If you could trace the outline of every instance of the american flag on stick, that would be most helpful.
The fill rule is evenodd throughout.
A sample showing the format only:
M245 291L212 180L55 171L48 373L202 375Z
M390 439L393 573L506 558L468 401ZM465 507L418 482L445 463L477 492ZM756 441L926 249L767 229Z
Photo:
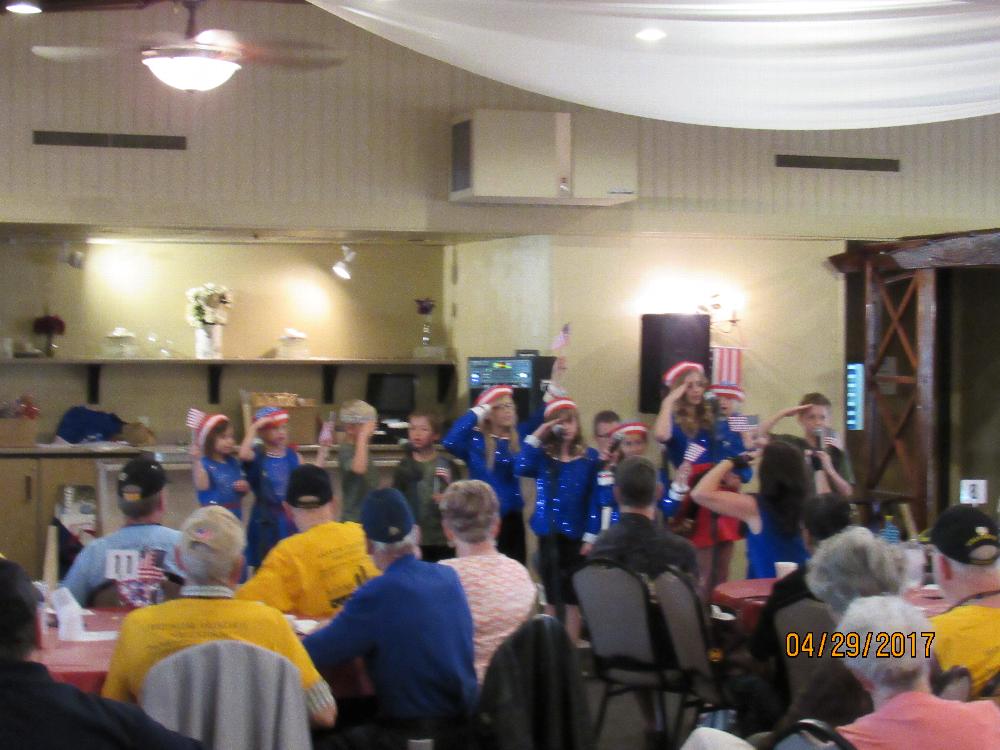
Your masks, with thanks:
M706 452L706 448L700 444L692 443L687 448L684 453L683 460L692 464L693 464Z
M729 427L733 432L740 433L750 432L752 429L749 419L745 415L737 414L728 417L728 423Z
M568 347L570 340L570 323L565 323L553 341L551 348L554 352L559 352Z

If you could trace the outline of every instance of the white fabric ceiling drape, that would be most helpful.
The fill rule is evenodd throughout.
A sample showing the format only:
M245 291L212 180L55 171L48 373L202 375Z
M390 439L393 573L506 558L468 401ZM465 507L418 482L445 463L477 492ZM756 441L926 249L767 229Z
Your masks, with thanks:
M1000 112L1000 0L715 0L607 2L588 0L310 0L333 14L387 39L460 68L534 92L603 109L662 120L732 127L776 129L834 129L894 126L956 119ZM641 41L635 34L653 28L666 34L660 41Z

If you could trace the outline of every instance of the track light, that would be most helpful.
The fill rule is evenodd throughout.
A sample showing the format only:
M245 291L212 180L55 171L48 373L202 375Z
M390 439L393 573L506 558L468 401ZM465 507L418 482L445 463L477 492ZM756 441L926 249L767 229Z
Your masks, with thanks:
M331 267L331 271L342 279L351 280L351 274L349 265L356 257L356 252L346 245L341 245L341 249L343 254L343 259L338 261Z

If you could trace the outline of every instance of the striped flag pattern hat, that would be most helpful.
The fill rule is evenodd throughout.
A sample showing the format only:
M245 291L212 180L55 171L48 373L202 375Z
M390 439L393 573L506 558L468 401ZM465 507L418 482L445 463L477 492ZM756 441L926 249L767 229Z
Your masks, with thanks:
M285 425L289 420L289 414L287 410L272 406L266 406L257 410L254 415L254 422L267 419L266 426L271 427L275 427Z
M190 408L187 415L186 422L187 427L193 430L197 444L202 452L205 452L205 443L209 434L214 428L220 424L229 422L229 418L222 414L209 414L198 409L194 408Z
M645 424L638 422L629 422L619 425L611 434L612 440L621 440L627 435L640 435L645 438L648 436L649 429Z
M703 375L705 374L704 366L699 363L688 361L683 361L676 364L665 372L663 378L664 385L670 386L681 376L691 371L696 371Z
M486 389L478 396L475 402L474 406L481 406L491 404L502 397L506 396L513 398L513 387L505 385L497 385Z
M683 457L683 461L693 464L706 453L706 447L696 443L691 443L686 449Z
M736 384L728 383L719 383L711 386L709 390L718 397L725 397L734 399L743 402L745 399L745 394L742 388Z
M552 401L545 407L544 414L544 419L548 420L558 412L564 410L574 410L578 408L576 402L569 398L560 398Z

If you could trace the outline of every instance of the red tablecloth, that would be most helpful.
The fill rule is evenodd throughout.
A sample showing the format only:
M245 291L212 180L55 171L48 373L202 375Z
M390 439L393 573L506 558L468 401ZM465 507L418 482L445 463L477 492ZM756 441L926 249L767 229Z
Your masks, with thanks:
M98 694L103 686L117 640L103 641L68 642L58 640L57 628L43 628L42 648L36 651L35 659L46 666L55 680L73 685L86 692ZM333 695L338 699L374 696L374 689L360 659L320 671L329 684ZM119 631L127 610L94 610L94 614L84 617L85 629L89 631Z
M731 581L722 583L713 590L711 599L712 603L735 612L741 628L749 634L755 627L765 603L770 594L776 578ZM903 594L905 599L921 609L929 618L945 611L949 606L937 591L923 588L909 590Z

